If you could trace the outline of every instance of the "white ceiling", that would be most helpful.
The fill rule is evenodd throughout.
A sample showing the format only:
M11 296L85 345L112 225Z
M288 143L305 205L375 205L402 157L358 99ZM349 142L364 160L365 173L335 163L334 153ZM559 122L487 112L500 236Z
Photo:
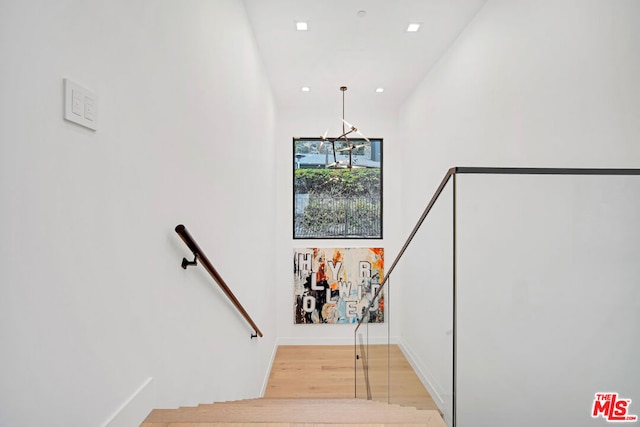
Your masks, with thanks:
M243 0L255 35L278 106L286 108L325 107L342 107L342 95L338 87L346 85L345 104L362 103L396 111L484 4L485 0ZM406 33L406 27L411 21L423 24L417 33ZM309 31L296 31L295 22L301 20L309 22ZM377 87L384 87L383 94L374 93ZM310 87L310 92L301 92L302 85ZM358 15L358 11L366 11L364 18Z

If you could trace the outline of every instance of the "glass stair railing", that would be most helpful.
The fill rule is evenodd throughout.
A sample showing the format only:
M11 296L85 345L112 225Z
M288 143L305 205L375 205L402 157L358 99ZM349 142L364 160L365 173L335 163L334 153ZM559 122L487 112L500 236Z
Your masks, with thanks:
M354 332L355 397L421 407L435 404L449 427L501 426L584 425L616 417L597 396L616 394L621 399L632 399L625 417L634 418L640 411L640 375L640 255L640 169L458 168L450 169L383 280L386 325L368 324L366 314Z

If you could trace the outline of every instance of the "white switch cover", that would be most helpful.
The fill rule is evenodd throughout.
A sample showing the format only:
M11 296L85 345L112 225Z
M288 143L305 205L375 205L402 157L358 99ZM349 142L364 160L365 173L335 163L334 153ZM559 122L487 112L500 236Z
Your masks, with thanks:
M65 78L64 81L64 92L65 96L64 109L64 119L78 124L93 130L97 130L98 118L98 98L97 94L89 90L70 80Z
M72 90L72 112L76 115L81 116L82 114L82 94L77 90Z
M91 121L95 121L95 103L94 99L88 96L85 96L84 101L84 107L85 105L84 114L85 119Z

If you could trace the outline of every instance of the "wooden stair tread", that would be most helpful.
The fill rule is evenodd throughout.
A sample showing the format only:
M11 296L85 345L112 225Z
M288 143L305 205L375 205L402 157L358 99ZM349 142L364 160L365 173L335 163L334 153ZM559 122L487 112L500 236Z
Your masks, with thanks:
M421 410L378 402L356 399L253 399L246 401L225 402L175 409L154 409L143 423L175 423L232 423L321 424L416 424L427 425L441 418L437 411Z
M154 422L150 423L145 422L140 427L446 427L446 424L407 424L397 423L393 424L389 423L385 424L367 424L363 423L355 424L335 424L331 423L327 424L297 423L217 423L213 422L197 423L172 422L168 423L162 422L158 423Z
M266 406L297 406L312 407L317 406L325 408L329 405L336 406L348 406L352 407L356 405L366 406L367 408L374 407L386 408L391 407L402 407L402 406L379 401L359 399L349 398L351 399L337 399L333 398L321 399L304 399L282 398L257 398L252 399L218 402L214 404L218 406L227 406L242 405L246 407L253 406L265 407ZM201 404L197 406L209 406L213 404Z
M197 423L172 422L168 423L163 422L157 423L154 422L150 423L145 422L140 427L448 427L444 424L401 424L397 423L393 424L388 423L386 424L367 424L363 423L355 424L336 424L328 423L323 424L301 423L217 423L213 422Z

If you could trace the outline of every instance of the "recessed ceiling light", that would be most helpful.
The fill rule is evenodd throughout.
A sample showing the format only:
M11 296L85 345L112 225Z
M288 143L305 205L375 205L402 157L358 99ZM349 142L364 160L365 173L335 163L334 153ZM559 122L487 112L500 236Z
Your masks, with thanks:
M305 86L300 89L304 92L309 92L310 90L310 88L306 86Z
M406 31L409 32L416 32L419 30L420 26L420 24L416 23L410 23L407 28Z
M308 23L303 21L298 21L300 22L296 22L296 29L299 31L307 31L308 29Z
M384 88L379 87L379 88L376 89L377 94L378 93L380 93L384 92Z

